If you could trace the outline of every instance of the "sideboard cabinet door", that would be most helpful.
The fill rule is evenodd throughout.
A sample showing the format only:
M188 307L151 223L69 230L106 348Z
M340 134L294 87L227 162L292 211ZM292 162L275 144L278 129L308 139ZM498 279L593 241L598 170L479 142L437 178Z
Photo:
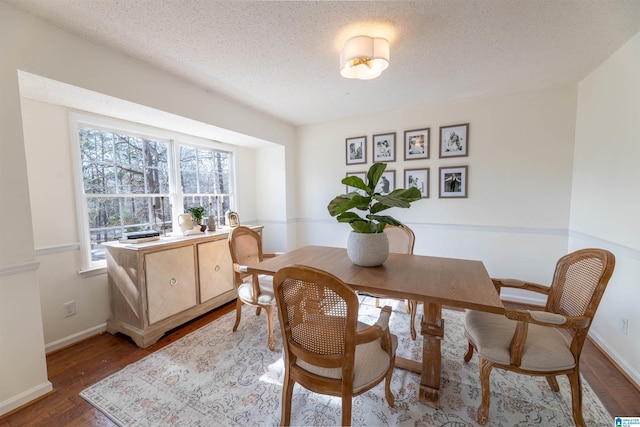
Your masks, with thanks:
M178 248L149 253L145 255L145 273L148 303L148 316L150 325L197 305L196 292L194 246L187 246Z
M233 276L233 268L227 239L197 244L199 272L200 294L200 304L211 299L234 289Z

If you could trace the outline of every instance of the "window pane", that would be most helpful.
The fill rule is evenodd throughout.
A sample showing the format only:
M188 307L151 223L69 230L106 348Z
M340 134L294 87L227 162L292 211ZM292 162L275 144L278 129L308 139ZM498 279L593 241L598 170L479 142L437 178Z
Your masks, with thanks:
M157 194L169 192L168 154L168 145L164 142L141 138L136 136L122 134L85 128L81 128L80 132L81 148L81 157L83 168L83 180L86 194Z

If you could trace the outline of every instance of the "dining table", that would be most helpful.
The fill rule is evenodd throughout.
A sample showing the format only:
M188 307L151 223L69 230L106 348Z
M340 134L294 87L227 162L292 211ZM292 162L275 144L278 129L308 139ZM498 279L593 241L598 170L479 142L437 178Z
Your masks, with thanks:
M361 267L350 261L345 248L309 245L296 249L248 266L248 273L273 275L281 268L292 265L310 266L333 274L356 291L379 297L386 297L403 300L413 300L424 303L420 332L423 338L422 361L396 357L396 367L420 373L419 402L439 408L439 393L441 381L441 342L445 337L444 321L442 317L442 306L478 310L500 314L504 312L504 306L482 261L419 255L390 253L383 265L375 267Z

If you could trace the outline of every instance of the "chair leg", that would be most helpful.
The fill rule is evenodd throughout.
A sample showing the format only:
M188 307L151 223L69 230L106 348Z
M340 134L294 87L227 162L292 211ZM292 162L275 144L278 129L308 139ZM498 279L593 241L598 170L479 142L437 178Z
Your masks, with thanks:
M346 396L342 395L342 426L351 426L352 401L352 395Z
M555 376L551 375L550 376L546 376L546 379L551 389L555 392L559 392L561 390L560 389Z
M389 406L393 408L395 403L395 398L391 390L390 386L392 381L393 370L393 366L395 366L395 356L391 362L391 368L388 370L385 381L385 397L387 401Z
M241 315L242 307L243 304L239 298L237 298L236 311L236 321L234 326L233 329L234 333L236 331L239 325L241 319Z
M256 307L256 316L259 316L261 312L261 307L257 306L259 307Z
M566 376L568 376L571 388L572 400L572 409L574 421L577 427L584 427L585 425L582 413L582 395L581 380L578 368L576 365L576 369L571 373Z
M290 424L291 409L292 395L294 383L290 378L289 374L289 370L285 367L285 377L283 383L282 401L282 405L281 426L289 426Z
M464 360L465 362L469 362L471 359L473 355L474 349L473 345L469 341L467 351L464 356Z
M411 307L410 308L411 301L405 299L405 309L407 313L410 313Z
M273 329L274 329L274 310L273 306L266 306L265 309L267 317L268 337L268 346L271 351L275 351L275 341Z
M479 364L481 388L482 400L477 412L477 420L480 425L485 425L488 420L488 416L490 401L490 373L492 368L492 364L482 358L479 358Z
M380 302L379 298L375 298L375 306L376 308L380 308Z
M416 340L417 335L415 325L415 320L417 309L417 301L413 300L412 299L409 303L410 321L410 332L412 340Z

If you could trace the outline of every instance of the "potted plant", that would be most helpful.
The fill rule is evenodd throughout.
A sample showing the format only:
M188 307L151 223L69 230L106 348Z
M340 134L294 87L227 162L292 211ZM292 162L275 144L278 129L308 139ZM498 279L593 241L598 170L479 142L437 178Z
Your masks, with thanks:
M188 210L192 216L193 220L196 224L200 226L202 232L206 229L206 226L202 224L202 222L205 211L204 207L200 206L196 206L198 207L194 207L188 208Z
M349 223L352 228L347 245L347 250L350 260L360 266L374 266L381 265L386 259L388 255L388 240L386 235L383 231L386 225L402 225L399 221L388 215L383 215L379 213L392 207L409 208L411 203L421 198L421 192L416 188L412 187L407 189L399 188L388 194L383 194L376 192L376 188L386 168L386 163L374 163L367 173L367 182L356 176L350 176L341 180L343 184L362 191L355 191L337 196L329 204L327 208L331 216L335 217L340 222ZM360 215L358 211L364 212Z

